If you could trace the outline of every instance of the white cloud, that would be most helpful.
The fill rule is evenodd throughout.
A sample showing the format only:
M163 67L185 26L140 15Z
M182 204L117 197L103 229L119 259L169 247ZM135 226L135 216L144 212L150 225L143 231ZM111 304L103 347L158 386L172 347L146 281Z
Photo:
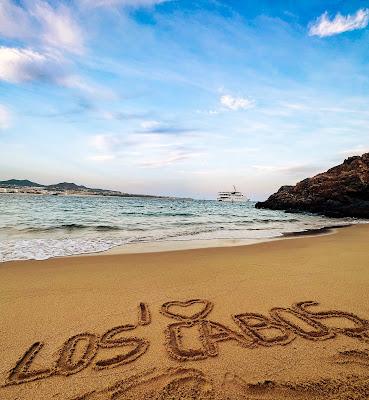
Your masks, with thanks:
M182 162L192 158L202 155L201 149L195 148L180 141L174 141L169 143L164 135L156 135L139 133L123 134L105 133L107 134L98 134L91 136L87 139L88 146L95 151L86 158L92 161L101 162L113 160L113 159L125 162L128 160L138 166L145 168L159 168Z
M31 34L32 30L29 17L24 9L14 4L9 0L2 0L0 3L0 35L11 38L22 38L27 36Z
M130 8L148 7L152 7L157 5L172 0L80 0L81 4L93 7L109 7L120 6Z
M78 90L90 96L108 99L114 99L115 95L113 91L108 88L101 85L96 84L89 82L77 75L68 74L70 75L63 75L59 77L56 81L58 84L67 88L74 89ZM102 115L107 119L109 119L108 115Z
M55 49L79 54L83 53L84 47L84 35L80 27L74 18L70 9L65 4L60 4L54 8L47 1L37 0L26 2L25 8L15 5L11 0L1 0L0 5L0 34L6 37L25 40Z
M145 161L140 163L140 166L147 168L158 168L167 166L183 161L187 160L193 157L198 154L196 154L187 152L178 152L174 151L176 152L171 152L170 154L163 157L164 158L153 159L155 160Z
M116 146L121 144L122 141L121 138L116 135L110 134L98 134L90 137L88 141L90 146L92 147L99 152L108 153L113 150Z
M265 173L277 173L289 175L298 176L303 178L309 175L318 173L321 167L317 165L297 164L292 164L290 165L252 165L252 168L260 172Z
M335 19L330 20L327 12L318 17L316 21L310 26L309 33L310 36L316 36L323 37L330 36L342 33L348 31L365 28L369 22L369 9L359 9L354 15L350 15L344 16L339 13L333 18Z
M4 80L9 82L16 83L35 80L49 80L58 68L55 64L55 60L53 60L44 55L30 49L20 49L0 46L0 80Z
M166 122L161 122L154 120L148 120L140 122L143 129L141 133L151 134L164 135L174 135L172 136L187 134L197 131L197 128L192 128L180 126Z
M44 44L71 52L81 54L83 51L83 33L76 21L73 19L72 14L69 8L62 4L57 9L53 9L48 3L41 1L34 2L34 6L30 11L31 15L35 17L41 25L42 29L41 34L41 38Z
M220 98L220 103L225 107L228 109L236 111L239 110L244 110L252 108L256 105L254 100L242 97L234 97L230 95L222 95Z
M79 76L71 74L67 68L67 63L64 59L54 54L46 53L41 53L28 48L15 48L0 46L0 80L6 81L12 83L20 83L32 81L41 81L54 84L82 92L90 96L107 98L110 99L114 98L114 93L110 90L104 87L87 82Z
M11 119L10 112L6 107L0 104L0 130L9 128Z
M160 122L153 120L149 120L147 121L142 121L141 123L141 127L148 130L156 128L160 126Z

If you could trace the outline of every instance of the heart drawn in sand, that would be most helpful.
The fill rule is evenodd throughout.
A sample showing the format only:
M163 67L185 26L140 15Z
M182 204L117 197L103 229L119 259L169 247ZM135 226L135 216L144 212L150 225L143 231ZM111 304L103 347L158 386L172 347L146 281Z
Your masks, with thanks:
M181 301L171 301L166 303L162 305L160 312L167 317L182 320L192 321L202 319L206 317L212 309L213 305L210 301L199 299L191 299L193 300Z

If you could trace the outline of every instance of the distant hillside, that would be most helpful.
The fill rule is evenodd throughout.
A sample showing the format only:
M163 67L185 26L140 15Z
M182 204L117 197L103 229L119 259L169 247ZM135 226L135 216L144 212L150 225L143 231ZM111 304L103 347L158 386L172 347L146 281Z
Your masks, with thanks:
M11 180L0 181L0 187L13 187L15 188L40 187L44 188L48 190L59 191L93 191L112 192L121 193L119 192L102 189L93 189L82 185L78 185L74 183L67 182L63 182L55 184L48 185L44 185L28 180L9 179Z
M52 194L81 194L109 196L129 197L162 198L168 198L165 196L157 196L142 194L130 194L112 190L105 189L91 188L73 183L69 182L64 182L48 185L44 185L27 180L10 179L5 181L0 181L0 188L5 188L13 190L17 188L17 192L24 193L34 193L33 188L37 188L37 194L48 194L49 192Z
M55 190L93 190L82 185L78 185L74 183L64 182L61 183L44 186L48 188L48 189Z
M44 186L28 180L24 180L10 179L11 180L1 181L0 182L0 186L8 186L27 187L40 187Z

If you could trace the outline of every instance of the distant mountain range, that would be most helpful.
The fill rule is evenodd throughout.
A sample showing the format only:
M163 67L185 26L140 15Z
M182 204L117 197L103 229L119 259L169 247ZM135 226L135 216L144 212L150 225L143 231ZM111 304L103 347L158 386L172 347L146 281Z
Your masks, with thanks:
M104 190L102 189L93 189L86 187L82 185L78 185L74 183L64 182L61 183L49 185L47 187L53 190Z
M58 190L64 191L68 190L87 191L105 191L104 189L100 189L90 188L82 185L78 185L74 183L67 182L63 182L55 184L48 185L44 185L28 180L9 179L11 180L0 181L0 187L28 187L41 188L41 187L46 189L60 191ZM112 190L107 190L110 191Z
M42 187L44 186L28 180L24 180L10 179L11 180L1 181L0 182L0 186L4 186L8 187L12 186L23 187Z
M167 198L164 196L156 196L141 194L130 194L117 191L87 187L82 185L78 185L74 183L66 182L48 185L44 185L25 179L27 180L9 179L11 180L0 181L0 188L5 189L12 190L23 193L48 194L49 192L55 194L77 194L100 195L110 196L133 197L144 197Z

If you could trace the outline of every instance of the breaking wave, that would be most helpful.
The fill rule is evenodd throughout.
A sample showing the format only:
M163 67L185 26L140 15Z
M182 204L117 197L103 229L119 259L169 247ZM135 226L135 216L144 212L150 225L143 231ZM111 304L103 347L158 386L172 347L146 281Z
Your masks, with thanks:
M293 232L308 232L339 224L344 225L360 222L349 219L339 220L306 214L288 214L281 211L263 210L254 209L254 203L219 203L215 201L97 197L80 199L64 196L34 196L0 195L0 262L15 260L40 259L106 251L114 247L134 243L165 241L232 239L255 241L290 235Z

